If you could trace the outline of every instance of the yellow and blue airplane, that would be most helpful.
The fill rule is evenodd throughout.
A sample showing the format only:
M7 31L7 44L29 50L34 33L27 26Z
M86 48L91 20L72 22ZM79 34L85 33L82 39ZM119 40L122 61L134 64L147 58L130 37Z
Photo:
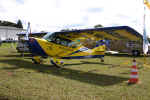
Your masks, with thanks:
M130 40L141 41L141 35L139 35L139 33L130 27L126 26L117 26L115 27L107 27L88 29L84 29L68 31L63 31L51 33L49 33L42 38L37 38L29 37L28 39L28 33L27 36L28 42L30 50L31 54L32 52L33 57L32 59L34 63L41 63L41 58L44 58L51 57L51 58L50 62L56 66L60 66L63 65L62 59L76 59L93 58L97 58L101 59L101 62L103 62L107 44L106 41L109 40Z

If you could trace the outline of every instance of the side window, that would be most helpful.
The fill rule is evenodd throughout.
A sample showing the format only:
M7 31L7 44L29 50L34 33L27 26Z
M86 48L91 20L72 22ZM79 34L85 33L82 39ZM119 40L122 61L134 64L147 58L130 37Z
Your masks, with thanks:
M54 41L58 44L61 44L61 42L60 38L56 38L55 40L57 41Z
M52 36L50 36L45 39L50 42L55 40L54 39Z
M65 46L69 46L69 44L71 41L72 40L65 39L55 35L52 35L45 37L46 40L50 42L51 42Z
M68 46L68 45L67 41L62 40L61 43L61 45Z

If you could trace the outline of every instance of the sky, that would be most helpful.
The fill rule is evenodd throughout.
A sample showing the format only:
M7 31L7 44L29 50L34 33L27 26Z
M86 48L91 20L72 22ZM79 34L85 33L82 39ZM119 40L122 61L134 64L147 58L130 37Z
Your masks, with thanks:
M0 20L10 21L16 23L19 18L22 21L24 29L28 28L27 27L27 23L30 22L31 24L31 31L34 32L46 31L51 32L58 31L69 28L70 29L78 29L93 28L94 26L95 25L100 24L104 26L104 27L119 26L125 26L123 25L129 26L133 28L142 34L143 28L143 16L144 12L143 7L143 0L0 0ZM147 20L150 18L150 10L146 9L146 27L147 33L150 37L150 21Z

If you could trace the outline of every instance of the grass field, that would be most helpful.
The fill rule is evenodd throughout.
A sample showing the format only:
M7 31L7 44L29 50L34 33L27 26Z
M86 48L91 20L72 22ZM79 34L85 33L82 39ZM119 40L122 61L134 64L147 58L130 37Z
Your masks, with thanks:
M66 63L64 67L59 69L55 67L50 64L48 59L45 60L44 64L39 65L33 64L29 56L22 57L17 53L15 49L15 45L7 44L3 44L0 48L0 100L149 100L150 96L150 69L148 65L150 65L150 58L148 57L146 58L147 62L146 63L147 67L143 67L144 58L140 57L136 58L139 73L139 78L140 82L139 84L129 85L125 82L130 78L130 72L133 58L125 55L111 56L105 56L105 62L101 63L99 59L94 59L72 60L65 60Z

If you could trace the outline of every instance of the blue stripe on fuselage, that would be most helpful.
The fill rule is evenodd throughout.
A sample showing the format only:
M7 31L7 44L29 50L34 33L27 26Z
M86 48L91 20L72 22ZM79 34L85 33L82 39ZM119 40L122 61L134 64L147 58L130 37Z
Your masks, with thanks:
M39 43L38 44L37 40L32 38L32 41L29 40L29 44L30 52L34 55L43 56L44 57L48 56L45 52L41 47Z
M60 58L62 59L79 59L92 58L100 58L105 56L103 55L91 55L87 56L75 56L65 57Z
M68 54L70 55L81 52L87 51L89 49L86 47L82 47L84 48L80 48L80 49L73 52L74 53ZM99 40L101 41L97 41L96 46L93 48L91 49L93 49L100 46L101 46L106 44L102 41L104 40Z

